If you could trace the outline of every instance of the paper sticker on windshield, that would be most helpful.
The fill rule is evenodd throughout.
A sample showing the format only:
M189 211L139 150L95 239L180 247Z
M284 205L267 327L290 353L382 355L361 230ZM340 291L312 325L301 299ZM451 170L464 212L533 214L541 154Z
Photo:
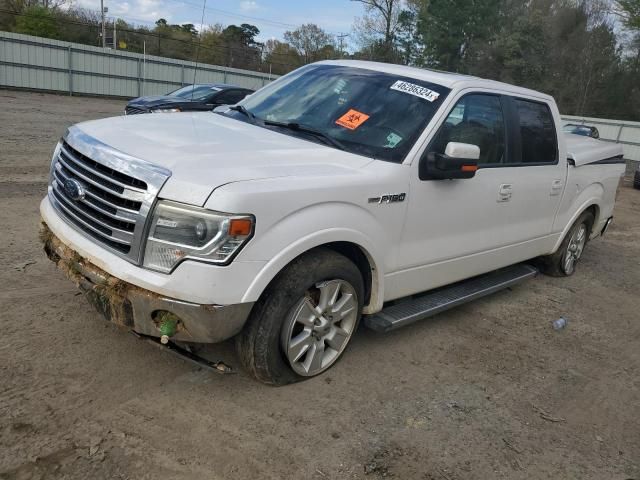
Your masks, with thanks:
M351 109L338 119L335 123L341 126L351 130L355 130L357 128L369 118L369 115L363 113L353 109Z
M418 85L403 81L397 80L390 88L390 89L410 94L420 98L422 98L430 102L433 102L438 99L440 94L427 88Z
M384 145L384 148L395 148L401 140L402 142L402 137L392 132L386 137L387 142L388 143Z

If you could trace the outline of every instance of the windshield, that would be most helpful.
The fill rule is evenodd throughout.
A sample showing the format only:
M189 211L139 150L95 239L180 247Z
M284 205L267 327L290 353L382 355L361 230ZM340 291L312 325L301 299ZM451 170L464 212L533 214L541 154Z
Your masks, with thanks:
M378 159L401 163L450 90L442 86L410 78L353 67L330 65L311 65L299 69L258 91L241 103L254 118L232 111L228 113L235 118L255 121L259 125L310 140L319 140L302 131L267 125L271 122L294 124L314 130L336 141L348 151Z
M185 99L192 99L192 91L193 93L193 100L202 100L215 93L221 90L220 88L214 86L208 85L189 85L169 93L168 96L172 96L179 97Z

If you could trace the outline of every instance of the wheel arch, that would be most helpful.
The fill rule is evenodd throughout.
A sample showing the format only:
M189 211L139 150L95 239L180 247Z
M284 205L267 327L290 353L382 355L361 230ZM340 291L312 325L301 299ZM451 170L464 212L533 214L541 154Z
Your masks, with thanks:
M556 243L553 250L553 254L557 251L571 228L578 218L584 213L588 211L591 212L594 218L594 222L591 226L592 231L589 234L589 239L593 233L593 227L598 225L599 216L600 214L600 206L597 199L590 199L583 204L576 212L567 223Z
M365 288L364 313L373 313L381 309L383 301L383 273L370 249L362 245L362 243L352 238L348 240L328 240L334 235L327 235L319 234L312 242L306 241L292 245L268 263L256 277L246 292L242 301L247 302L257 301L267 287L281 271L298 258L320 248L326 248L341 254L351 260L356 266L362 275Z

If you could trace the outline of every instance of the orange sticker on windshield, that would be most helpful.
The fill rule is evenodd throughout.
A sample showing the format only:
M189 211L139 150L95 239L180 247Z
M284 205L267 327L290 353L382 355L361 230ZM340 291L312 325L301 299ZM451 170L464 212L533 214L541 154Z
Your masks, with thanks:
M351 109L338 119L335 123L351 130L355 130L357 128L369 118L370 116L358 111Z

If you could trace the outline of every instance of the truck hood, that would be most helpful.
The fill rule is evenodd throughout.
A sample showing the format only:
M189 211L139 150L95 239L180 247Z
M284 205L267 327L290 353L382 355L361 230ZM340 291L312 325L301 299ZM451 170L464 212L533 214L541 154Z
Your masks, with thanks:
M590 164L620 162L623 155L623 150L620 144L598 140L588 137L569 133L565 133L565 138L568 158L573 161L574 166L580 166Z
M126 154L170 170L171 175L160 192L160 197L194 205L202 206L215 188L225 184L242 181L292 176L329 175L347 174L369 163L371 159L284 134L211 112L184 113L126 116L109 118L81 123L74 127L97 140Z

